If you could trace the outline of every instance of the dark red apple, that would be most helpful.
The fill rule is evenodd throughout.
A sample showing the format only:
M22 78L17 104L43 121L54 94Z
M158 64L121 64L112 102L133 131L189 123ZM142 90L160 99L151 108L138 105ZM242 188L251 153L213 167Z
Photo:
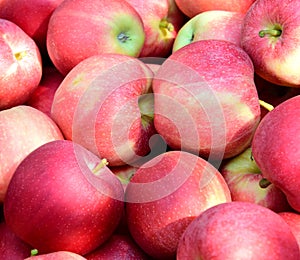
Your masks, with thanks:
M278 213L285 221L290 227L298 243L300 249L300 214L296 212L286 211L284 212L283 212Z
M31 253L32 247L20 239L7 225L3 220L1 223L0 221L0 253L1 259L5 259L22 260L27 257L31 255Z
M113 260L125 259L144 260L149 259L149 258L134 241L129 235L125 235L115 234L107 241L101 246L92 252L84 256L86 259L91 260L112 259Z
M177 260L198 259L230 260L239 259L263 259L267 260L284 259L296 260L300 259L300 253L297 241L288 225L278 214L267 208L253 203L245 202L231 202L217 205L208 209L197 217L187 228L181 238L178 246L177 255Z
M178 242L183 232L195 217L208 208L217 204L231 201L230 192L228 186L220 173L209 163L205 160L193 154L181 151L169 151L159 155L142 165L136 172L128 185L125 193L126 205L126 214L128 227L132 236L138 245L149 255L157 259L171 259L175 257Z
M117 178L106 166L105 160L98 157L76 143L65 140L57 140L46 144L36 149L23 160L15 172L8 188L4 203L4 214L7 225L23 240L37 250L41 254L49 253L57 251L69 251L79 254L87 254L105 242L112 234L119 223L123 210L123 199L124 193L121 183Z

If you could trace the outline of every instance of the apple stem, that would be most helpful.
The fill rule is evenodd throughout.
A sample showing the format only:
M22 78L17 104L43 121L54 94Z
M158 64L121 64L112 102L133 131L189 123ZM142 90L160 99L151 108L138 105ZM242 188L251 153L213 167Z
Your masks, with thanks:
M273 110L274 108L275 107L270 104L262 100L259 100L259 104L263 107L269 111Z
M162 19L159 24L160 29L164 30L168 30L170 32L174 31L174 27L172 23L168 22L167 19Z
M261 188L267 188L270 184L271 186L271 182L268 180L264 178L260 180L259 185Z
M277 37L281 35L282 34L282 30L278 29L265 29L267 30L263 30L259 31L259 36L262 38L267 35L274 37Z
M108 164L107 158L106 160L105 158L101 160L99 164L96 165L96 166L92 171L95 175L99 170L105 166L109 165Z
M36 249L32 249L31 252L31 256L36 256L38 254L38 250Z

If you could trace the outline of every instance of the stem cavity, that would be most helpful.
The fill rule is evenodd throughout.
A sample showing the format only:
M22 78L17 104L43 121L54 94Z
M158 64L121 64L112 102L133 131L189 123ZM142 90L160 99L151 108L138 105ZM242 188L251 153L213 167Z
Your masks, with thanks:
M131 38L127 35L125 34L127 33L121 32L117 37L120 42L124 43L130 39Z
M165 18L161 20L159 24L159 27L165 35L169 32L173 32L174 31L174 27L172 23L168 22L167 19L165 19Z
M259 185L261 188L267 188L270 184L271 186L271 182L268 180L264 178L260 180Z

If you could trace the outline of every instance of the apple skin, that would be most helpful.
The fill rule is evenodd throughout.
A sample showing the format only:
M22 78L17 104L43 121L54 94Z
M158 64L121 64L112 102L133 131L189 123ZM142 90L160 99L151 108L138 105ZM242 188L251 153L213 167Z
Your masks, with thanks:
M12 108L0 111L0 144L1 148L0 153L0 202L3 202L9 182L17 167L22 160L31 152L40 146L51 141L64 139L64 138L60 130L53 120L37 109L24 105L20 105Z
M127 224L131 235L136 242L147 254L156 259L173 259L176 253L177 245L181 235L194 218L208 208L220 203L231 201L230 192L228 187L223 177L213 166L203 159L193 154L181 151L169 151L159 155L142 165L135 173L127 187L125 194Z
M280 212L278 213L285 221L290 227L298 243L298 244L300 248L300 214L296 212L288 211L284 211L286 212Z
M54 66L46 66L44 67L43 68L43 73L41 81L39 85L30 96L28 100L27 100L25 104L35 108L43 112L50 117L51 117L51 110L54 97L55 93L57 89L61 83L63 81L64 77Z
M271 184L266 187L261 187L260 182L262 181L263 177L260 170L252 157L251 148L247 148L245 151L235 157L228 160L221 167L220 171L228 185L231 192L232 201L243 201L248 202L255 203L268 208L276 212L280 212L290 210L291 208L288 202L284 193L278 188Z
M22 260L27 257L30 256L32 248L18 237L7 225L3 220L1 223L0 221L0 251L1 259L7 259Z
M193 42L181 48L168 57L154 76L152 89L154 94L154 124L157 131L171 148L176 150L180 149L195 153L210 160L222 160L235 156L249 146L254 132L260 120L260 106L256 87L254 83L254 71L252 63L247 53L231 42L220 40L211 39Z
M11 108L11 107L23 104L29 97L31 93L35 90L39 83L42 76L42 63L40 53L38 48L34 41L18 26L8 20L0 18L0 73L1 77L0 82L0 110Z
M268 260L275 259L293 259L295 260L300 258L300 251L296 240L290 228L278 214L269 209L253 203L245 202L230 202L214 206L208 209L197 217L188 227L182 236L178 246L177 255L177 260L194 259L213 259L217 260L246 259L264 259Z
M244 16L244 14L238 12L218 10L211 10L199 14L190 19L182 26L177 35L173 45L172 52L174 52L180 48L192 42L200 40L211 39L215 39L226 40L234 43L240 47L241 36L241 32Z
M141 61L136 58L120 54L100 54L88 58L81 62L68 74L60 85L55 94L52 106L51 116L60 128L66 139L71 140L80 144L99 156L108 160L110 166L117 166L134 163L134 161L149 153L150 149L149 144L150 137L156 132L154 128L153 119L153 101L149 100L143 100L142 96L154 100L151 91L151 85L153 74L150 68ZM143 112L146 116L145 120Z
M132 5L139 14L142 20L144 25L145 37L145 41L139 57L167 57L171 52L173 44L179 30L186 20L186 16L178 9L174 0L146 0L142 1L136 0L125 0Z
M242 13L246 13L251 6L256 0L245 0L241 1L229 0L214 0L216 1L199 0L195 1L191 0L175 0L176 3L179 9L185 14L189 17L191 18L198 14L206 11L215 10L221 10L238 12Z
M73 252L65 251L56 251L58 252L47 253L49 254L36 255L25 258L24 260L83 260L87 258Z
M299 120L300 114L300 94L283 102L270 111L261 121L255 132L252 143L252 153L254 158L264 177L284 192L291 207L296 211L300 211L300 199L299 195L300 183L299 179L300 177L300 134L299 136L300 128Z
M92 252L83 256L88 260L111 259L125 259L146 260L150 258L143 252L129 235L113 234L107 242Z
M143 23L139 15L132 6L125 1L121 0L105 0L99 1L87 0L65 0L54 11L49 21L47 35L47 48L51 61L64 76L76 65L81 61L88 57L102 53L117 53L131 56L138 57L143 46L145 38Z
M300 3L297 1L288 1L284 2L277 0L261 0L255 2L248 11L245 16L242 31L242 35L241 44L244 50L248 53L252 60L257 74L263 78L275 84L280 85L296 87L300 87L300 77L299 73L300 67L296 61L300 59L300 38L296 36L300 34L300 16L296 14L300 11ZM281 34L277 36L268 34L264 36L260 36L261 30L274 30ZM286 8L277 8L283 4Z
M47 56L46 43L46 39L48 24L50 17L55 9L63 0L32 0L28 1L16 0L2 0L1 4L0 13L0 18L9 20L17 25L29 36L35 41L43 57Z
M124 193L121 183L103 163L101 159L81 146L71 141L65 140L57 140L45 144L30 153L20 164L16 170L10 183L4 203L4 214L7 225L24 241L43 254L58 251L70 251L82 255L87 254L102 244L112 235L118 224L123 211L124 201Z

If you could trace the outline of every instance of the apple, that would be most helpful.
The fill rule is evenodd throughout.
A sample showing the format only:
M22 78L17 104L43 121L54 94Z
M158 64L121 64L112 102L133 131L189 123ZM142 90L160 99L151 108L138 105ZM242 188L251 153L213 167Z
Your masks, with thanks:
M244 14L238 12L218 10L209 10L201 13L188 20L181 28L178 33L174 42L172 50L174 52L184 46L188 44L199 40L210 39L215 39L226 40L234 43L240 47L241 35L241 30L244 17Z
M45 144L33 151L20 163L13 176L8 188L4 203L4 214L6 223L17 236L37 250L41 254L49 253L57 251L69 251L83 255L92 251L103 243L111 236L118 225L123 211L124 201L124 192L120 182L107 167L105 158L101 159L80 145L68 140L57 140Z
M38 48L34 41L18 26L8 20L0 18L0 76L1 74L0 83L0 110L23 104L38 85L42 76L42 63L40 53Z
M246 13L251 6L256 0L242 0L238 1L234 0L219 0L213 1L199 0L195 1L191 0L175 0L176 3L179 9L185 14L189 17L191 18L200 13L211 10L221 10L238 12L242 13Z
M101 246L92 252L84 256L87 260L110 259L126 259L145 260L150 258L138 247L138 246L130 236L131 235L127 235L113 234L108 241L107 241Z
M40 146L51 141L64 139L64 138L60 130L53 120L42 112L29 106L21 105L0 111L0 147L1 145L0 154L0 202L3 202L9 182L17 167L22 160L31 152Z
M260 120L260 106L256 87L254 81L254 71L252 62L247 53L235 44L222 40L209 39L193 42L181 48L168 57L154 76L152 89L154 94L154 124L157 131L165 140L172 150L184 150L198 154L210 161L220 161L237 155L250 145L253 134Z
M125 0L132 5L139 14L142 20L144 25L145 37L145 41L139 57L167 57L171 52L173 44L179 30L184 23L186 19L185 15L178 9L176 5L175 0L146 0L142 1L136 0Z
M28 100L27 100L25 104L33 107L43 112L50 117L51 117L51 110L54 97L56 91L62 81L63 81L64 77L54 66L47 66L43 67L43 73L41 81L39 85L30 96Z
M51 61L64 76L76 65L81 61L91 56L103 53L117 53L131 56L138 57L144 44L145 36L143 23L140 16L130 4L122 0L104 0L100 1L86 0L65 0L56 8L51 17L48 25L47 38L47 48Z
M264 179L259 168L256 163L252 157L252 152L251 148L247 148L244 152L224 162L220 170L220 171L228 185L231 192L231 196L233 201L243 201L248 202L255 203L268 208L275 212L279 212L286 211L291 209L289 204L284 193L280 189Z
M153 121L153 96L151 88L153 73L150 68L137 58L121 54L99 54L88 58L81 62L72 69L60 85L55 94L53 102L51 115L62 131L66 139L71 140L80 144L102 158L106 158L110 166L117 166L129 164L133 165L135 161L139 160L150 152L149 140L155 132Z
M251 7L245 16L242 31L241 44L243 48L249 55L253 62L256 73L263 78L275 84L280 85L296 87L300 87L300 76L298 72L300 68L297 61L300 57L300 38L296 36L299 34L300 26L300 17L298 13L300 9L300 5L299 1L257 0Z
M286 212L280 212L278 213L285 221L290 227L292 232L294 235L298 243L298 244L300 248L300 214L296 212L288 211L284 211Z
M65 251L57 251L52 253L37 255L33 255L24 259L25 260L83 260L87 258L73 252Z
M178 245L177 256L177 260L190 259L213 259L217 260L246 259L264 259L268 260L279 259L300 259L300 251L296 240L289 226L278 214L267 208L253 203L245 202L230 202L217 205L208 209L197 217L187 228L181 238Z
M9 20L17 25L29 36L35 41L43 57L47 57L46 43L46 39L48 24L50 17L55 9L63 0L33 0L29 1L15 0L2 0L1 4L0 13L0 18Z
M18 237L7 225L3 220L1 223L0 221L0 251L1 259L7 259L22 260L30 255L32 249L30 245L27 244Z
M219 171L208 162L200 157L190 153L182 151L168 151L155 157L141 166L134 174L129 183L125 192L125 196L127 224L131 235L136 242L147 254L156 259L172 259L175 257L177 245L181 235L194 218L208 208L217 204L231 201L230 191L224 179Z
M261 121L255 132L252 143L252 153L255 160L262 173L263 177L268 180L284 192L290 205L297 211L300 211L300 199L299 195L300 183L299 179L300 177L300 134L300 126L299 122L300 112L300 94L283 102L270 111Z

